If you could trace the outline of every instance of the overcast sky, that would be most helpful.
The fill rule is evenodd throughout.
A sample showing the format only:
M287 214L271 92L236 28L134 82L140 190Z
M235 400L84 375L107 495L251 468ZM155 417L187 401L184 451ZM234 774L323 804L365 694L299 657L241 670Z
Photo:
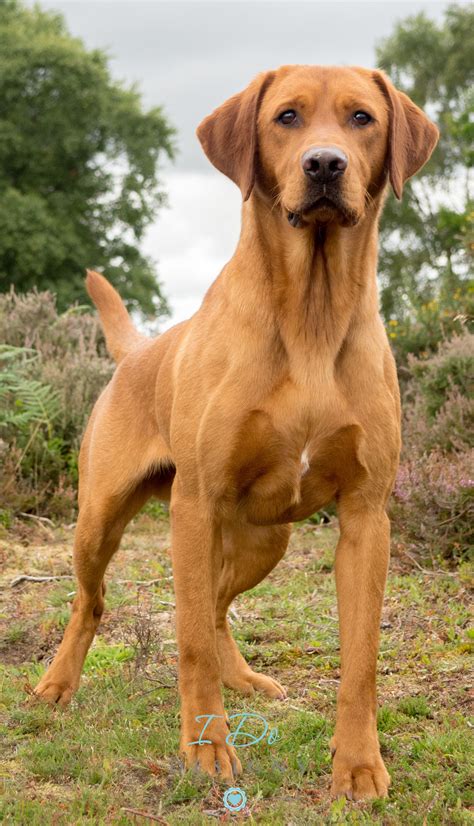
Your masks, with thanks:
M397 21L420 11L440 20L447 3L429 2L357 2L302 2L298 0L249 2L222 1L218 2L160 2L145 0L42 0L41 7L62 11L71 33L82 38L88 47L98 47L108 52L113 77L137 84L142 93L145 106L161 105L178 132L178 154L174 164L163 168L161 177L169 198L169 208L161 211L155 224L149 229L143 247L156 261L159 275L172 308L172 318L165 326L187 317L197 309L206 289L232 254L238 237L240 218L240 193L234 185L212 168L200 149L194 130L201 119L225 99L245 86L257 72L287 63L309 63L375 66L375 45L391 33Z

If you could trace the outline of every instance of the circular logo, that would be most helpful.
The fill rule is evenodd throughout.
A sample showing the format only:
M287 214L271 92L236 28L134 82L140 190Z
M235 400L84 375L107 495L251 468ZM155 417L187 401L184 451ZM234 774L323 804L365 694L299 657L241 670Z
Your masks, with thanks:
M225 793L223 799L224 806L231 812L237 812L241 810L245 807L247 800L246 793L241 789L237 787L231 787Z

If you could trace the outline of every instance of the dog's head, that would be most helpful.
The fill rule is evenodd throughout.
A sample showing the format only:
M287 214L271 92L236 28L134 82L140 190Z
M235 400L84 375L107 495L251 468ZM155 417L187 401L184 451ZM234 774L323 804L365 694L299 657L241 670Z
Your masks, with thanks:
M242 92L232 97L205 119L197 129L198 137L209 160L240 187L244 201L248 199L254 187L264 197L279 205L293 226L334 222L347 226L356 224L389 178L396 196L401 198L404 183L426 163L438 141L438 129L406 95L396 89L382 72L356 68L305 66L285 66L276 71L261 74Z

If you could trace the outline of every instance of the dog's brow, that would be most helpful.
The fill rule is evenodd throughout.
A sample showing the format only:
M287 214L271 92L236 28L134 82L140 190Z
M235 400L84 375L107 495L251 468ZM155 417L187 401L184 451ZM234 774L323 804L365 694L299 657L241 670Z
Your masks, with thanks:
M365 92L358 93L339 98L338 103L341 108L356 110L362 108L367 112L371 108L375 108L374 105L373 96L369 92L365 91ZM373 111L368 113L373 114Z
M295 93L294 95L290 95L283 98L277 103L273 104L274 115L277 116L286 109L297 109L300 111L304 111L311 104L307 96L300 93Z

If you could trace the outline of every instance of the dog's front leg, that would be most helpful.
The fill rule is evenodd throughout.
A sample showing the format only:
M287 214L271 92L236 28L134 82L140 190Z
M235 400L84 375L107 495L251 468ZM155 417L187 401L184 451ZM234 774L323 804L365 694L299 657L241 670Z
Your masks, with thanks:
M234 748L226 743L229 732L222 700L220 670L216 636L216 609L217 591L222 562L222 542L220 526L203 507L202 500L183 491L179 478L175 478L171 501L172 553L176 607L176 617L179 658L179 682L181 701L181 748L187 767L197 766L212 776L217 774L229 781L242 769Z
M383 507L371 509L364 505L354 496L342 497L339 505L341 535L336 554L336 575L341 647L341 682L338 696L336 729L331 745L334 754L332 792L334 796L344 795L356 799L386 796L390 780L380 754L376 720L376 672L382 604L389 558L390 524Z

